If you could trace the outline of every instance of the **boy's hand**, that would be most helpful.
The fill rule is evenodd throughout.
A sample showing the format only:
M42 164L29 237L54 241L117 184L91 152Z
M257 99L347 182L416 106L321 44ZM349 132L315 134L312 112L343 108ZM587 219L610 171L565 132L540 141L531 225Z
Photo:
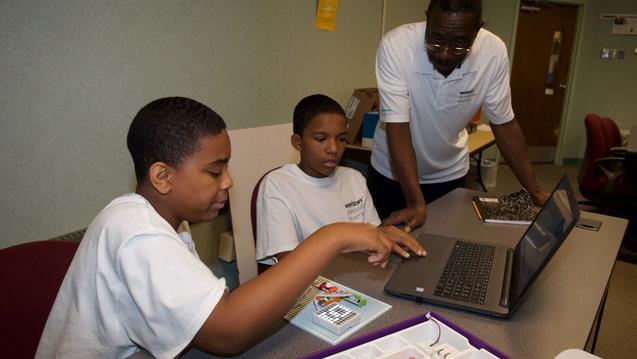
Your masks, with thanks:
M343 238L343 246L340 252L343 253L359 251L368 253L368 262L374 265L379 265L384 269L392 251L406 258L410 256L408 252L401 247L404 246L413 252L417 255L422 256L426 255L424 248L409 234L393 226L377 227L370 224L356 223L339 223L327 226L333 230L338 231L338 235Z
M405 258L409 258L410 254L402 247L404 247L419 256L424 256L428 253L417 240L407 232L393 226L383 226L378 228L379 230L387 232L387 234L394 243L392 249L393 252Z

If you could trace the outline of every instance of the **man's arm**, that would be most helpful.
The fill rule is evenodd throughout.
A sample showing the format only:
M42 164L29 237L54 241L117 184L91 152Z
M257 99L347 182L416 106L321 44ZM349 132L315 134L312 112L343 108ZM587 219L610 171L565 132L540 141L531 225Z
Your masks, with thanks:
M542 190L533 172L529 158L524 137L516 119L500 125L490 124L500 151L504 157L506 162L510 167L520 183L525 187L532 197L534 202L538 205L543 205L548 198L548 193Z
M279 327L285 314L294 304L303 292L335 255L339 253L358 251L367 253L369 262L384 267L392 250L400 252L403 257L408 257L408 253L395 247L405 246L418 255L426 254L421 245L410 235L394 227L377 227L370 224L354 223L335 223L321 228L311 235L294 250L290 252L276 265L241 286L232 292L224 294L193 340L194 346L205 351L223 355L236 355L268 336Z
M406 201L407 208L394 212L387 218L383 220L383 225L390 225L405 224L404 229L407 233L425 222L427 216L425 200L420 188L416 160L416 156L413 148L409 123L404 123L386 123L386 129L388 145L393 172L400 184Z

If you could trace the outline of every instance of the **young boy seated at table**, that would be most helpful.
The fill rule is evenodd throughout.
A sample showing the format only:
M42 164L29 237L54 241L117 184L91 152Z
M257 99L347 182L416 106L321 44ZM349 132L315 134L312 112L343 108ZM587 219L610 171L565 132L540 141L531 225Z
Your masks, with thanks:
M325 225L338 222L350 222L367 223L377 226L381 223L373 203L364 177L356 170L338 165L346 147L347 121L344 110L336 101L326 95L316 94L304 98L296 105L293 115L293 133L291 137L292 146L300 152L300 162L296 164L287 164L267 174L261 183L257 199L256 259L261 263L274 264L301 243L319 228Z
M224 121L211 109L193 100L176 97L156 100L141 109L130 126L127 142L134 163L137 185L135 192L116 198L101 211L88 228L61 286L42 335L36 357L124 358L144 351L157 358L173 358L190 345L204 351L224 355L239 354L276 329L284 315L332 257L341 252L365 251L371 264L384 266L392 249L396 250L396 243L405 245L420 256L424 250L408 235L392 227L378 228L370 225L341 223L321 228L274 268L228 293L224 279L216 277L198 257L188 232L176 233L181 221L196 222L212 220L225 205L232 182L228 170L231 148Z

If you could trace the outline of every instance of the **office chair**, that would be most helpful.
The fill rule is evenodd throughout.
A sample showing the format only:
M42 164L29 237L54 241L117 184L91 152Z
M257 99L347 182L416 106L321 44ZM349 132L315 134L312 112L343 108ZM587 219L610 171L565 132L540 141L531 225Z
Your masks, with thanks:
M590 205L603 213L628 219L629 223L617 259L637 264L637 157L622 147L621 138L617 125L609 118L590 113L585 118L587 141L584 163L578 177L580 193L587 199L579 204Z
M584 163L580 170L578 178L580 191L585 198L598 207L609 207L624 206L634 202L637 198L637 188L636 175L627 170L632 166L628 162L626 149L621 147L621 137L617 125L609 118L590 113L585 117L585 123L587 138L587 143Z
M261 176L255 185L251 197L250 212L252 228L253 232L253 239L256 248L257 234L257 202L259 190L261 184L266 175L282 166L279 166L268 171ZM258 274L262 273L271 266L261 263L257 263L257 268Z
M60 286L75 253L79 243L59 240L47 240L21 244L0 250L0 291L1 295L0 306L0 337L3 343L2 356L8 358L33 358L35 354L44 327Z

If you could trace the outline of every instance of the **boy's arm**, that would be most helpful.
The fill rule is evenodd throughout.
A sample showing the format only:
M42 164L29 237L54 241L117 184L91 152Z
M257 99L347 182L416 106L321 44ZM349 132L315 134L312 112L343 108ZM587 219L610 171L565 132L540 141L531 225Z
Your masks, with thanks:
M294 250L290 252L275 266L231 292L224 295L196 335L193 341L194 346L205 351L223 355L231 355L240 353L272 333L279 326L284 315L295 303L308 286L329 262L333 257L340 253L359 251L367 253L369 262L375 265L385 266L392 250L399 251L394 247L406 246L419 255L425 255L424 249L409 235L393 227L377 227L368 224L352 223L337 223L319 229ZM403 251L403 256L409 255Z

